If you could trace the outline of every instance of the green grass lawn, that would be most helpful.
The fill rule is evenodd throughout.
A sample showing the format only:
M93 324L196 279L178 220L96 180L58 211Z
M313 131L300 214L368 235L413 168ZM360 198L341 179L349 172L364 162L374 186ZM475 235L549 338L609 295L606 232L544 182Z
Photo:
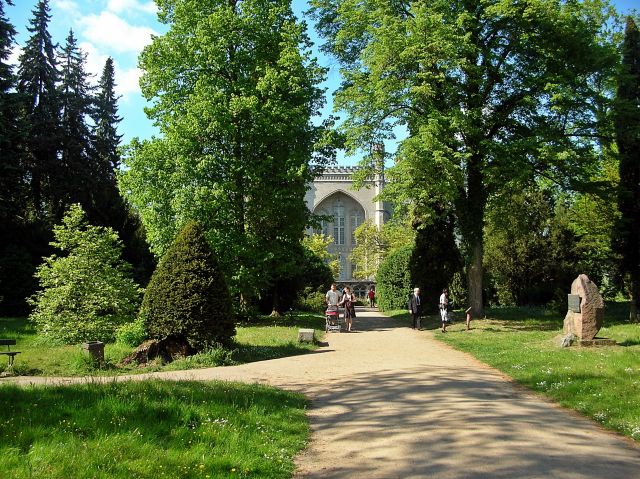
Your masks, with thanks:
M562 333L563 318L557 314L530 308L504 308L487 310L486 319L473 320L471 324L472 330L466 332L462 314L458 313L459 320L449 327L446 334L439 332L439 317L431 316L422 321L426 328L434 330L434 336L439 340L468 353L505 373L521 384L544 395L562 405L580 412L594 419L606 427L640 441L640 324L629 324L626 320L627 306L623 304L606 305L604 326L597 336L615 339L618 344L612 347L581 347L559 348L558 339ZM395 317L408 316L405 311L396 311L389 314Z
M305 446L310 434L305 414L308 403L302 395L282 391L264 386L217 382L179 382L146 381L102 384L95 383L57 387L19 387L8 385L0 385L0 470L4 478L73 479L96 478L112 479L159 478L289 478L294 468L293 457Z
M178 359L166 365L158 361L145 367L127 366L119 366L120 361L134 349L115 343L105 345L105 367L99 370L95 369L79 345L65 346L54 346L44 343L37 335L33 325L24 318L0 318L0 338L16 339L17 345L11 349L22 352L16 357L14 371L20 375L73 376L92 374L109 375L127 374L165 370L189 369L250 362L308 353L318 347L313 344L297 342L298 328L315 328L317 338L322 338L324 334L324 318L321 314L303 313L295 313L277 318L263 318L251 324L238 326L234 346L231 351L217 350L206 351L187 358ZM4 368L5 357L0 355L0 370Z

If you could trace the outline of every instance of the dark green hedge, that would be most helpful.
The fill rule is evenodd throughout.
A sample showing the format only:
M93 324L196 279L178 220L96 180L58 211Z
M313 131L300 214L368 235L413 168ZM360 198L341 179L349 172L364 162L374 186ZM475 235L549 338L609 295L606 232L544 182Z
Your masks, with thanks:
M195 351L201 350L215 343L228 344L235 333L235 328L230 297L226 282L217 260L207 242L202 229L198 223L190 222L182 230L159 263L145 292L141 313L149 337L157 339L173 338L186 340Z
M409 264L412 252L412 246L405 246L390 254L379 266L376 278L376 290L377 304L380 309L387 311L395 309L406 309L412 288Z

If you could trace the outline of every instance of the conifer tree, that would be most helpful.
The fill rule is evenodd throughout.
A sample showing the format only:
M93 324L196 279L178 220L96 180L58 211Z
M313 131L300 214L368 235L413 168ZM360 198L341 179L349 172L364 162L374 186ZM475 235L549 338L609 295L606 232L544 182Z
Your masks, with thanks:
M45 219L52 213L62 213L62 201L58 194L59 190L57 182L61 175L57 159L60 141L59 130L59 117L60 105L56 86L59 76L56 59L56 48L48 31L48 26L50 19L48 0L39 0L27 30L31 34L19 59L18 80L18 92L22 95L23 115L27 130L26 159L30 180L30 193L33 213L36 218Z
M95 99L95 106L93 114L94 128L94 158L100 164L99 168L105 173L106 177L114 178L114 173L120 167L120 158L118 149L122 136L117 133L117 126L122 118L118 116L117 105L118 97L115 92L115 72L113 59L109 57L106 61L98 85L98 90Z
M65 185L60 185L64 191L66 202L81 204L91 220L95 209L91 196L99 187L96 179L101 175L99 171L93 172L97 165L92 164L90 157L91 135L87 120L91 112L92 101L91 94L91 88L88 84L84 63L86 55L79 49L74 33L70 30L60 56L61 64L61 81L59 89L59 93L61 108L61 167L65 177Z
M17 96L15 92L16 80L12 67L8 62L15 35L15 29L5 16L4 5L13 5L9 0L0 0L0 224L1 234L5 233L5 229L23 212L24 206L23 202L24 192L23 184L25 175L19 151L20 135L20 129L17 122L18 110Z
M640 33L634 20L631 16L627 17L623 49L622 70L618 79L616 117L615 121L617 142L619 153L619 162L620 184L618 200L618 206L621 216L616 229L614 243L622 258L621 266L622 272L628 274L631 295L630 319L635 322L638 317L637 305L640 293L640 123Z

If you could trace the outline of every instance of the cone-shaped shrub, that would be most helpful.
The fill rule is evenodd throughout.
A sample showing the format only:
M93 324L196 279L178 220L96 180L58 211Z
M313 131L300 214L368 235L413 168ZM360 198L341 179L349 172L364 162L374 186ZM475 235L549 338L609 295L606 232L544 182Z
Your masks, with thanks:
M190 222L184 227L159 263L145 292L141 312L145 327L150 337L157 339L172 338L186 340L197 352L215 343L228 344L235 333L230 297L226 282L217 260L206 241L203 230L197 222Z

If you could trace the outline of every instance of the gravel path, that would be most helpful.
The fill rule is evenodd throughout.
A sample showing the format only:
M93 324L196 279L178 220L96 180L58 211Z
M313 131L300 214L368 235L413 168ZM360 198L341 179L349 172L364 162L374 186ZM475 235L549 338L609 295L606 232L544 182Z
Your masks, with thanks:
M216 379L264 383L305 393L313 401L309 414L313 431L311 444L297 459L297 478L383 478L388 479L429 478L446 479L554 478L561 479L640 478L640 448L632 441L603 430L595 423L546 401L515 385L497 371L433 339L434 332L413 330L373 312L359 312L355 324L357 332L328 334L326 345L311 354L229 367L137 375L132 379L155 378L205 380ZM60 383L68 380L40 378L14 378L21 383Z

